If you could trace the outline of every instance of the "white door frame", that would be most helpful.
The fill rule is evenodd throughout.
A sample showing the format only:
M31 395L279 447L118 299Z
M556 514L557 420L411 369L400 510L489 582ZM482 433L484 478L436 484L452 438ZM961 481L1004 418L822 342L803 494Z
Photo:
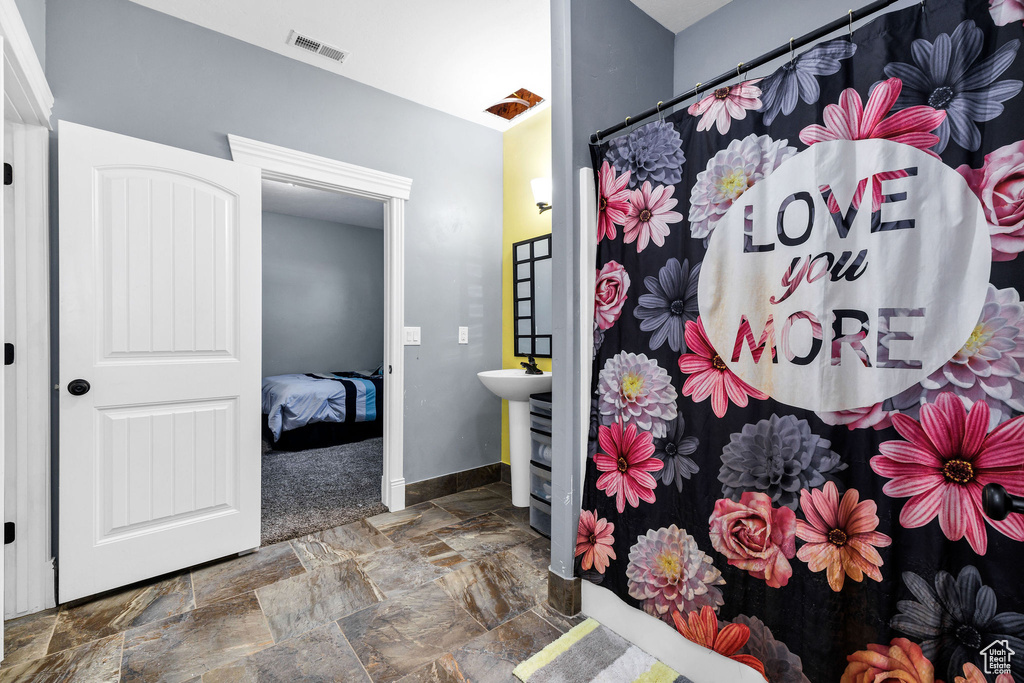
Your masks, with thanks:
M379 201L384 204L385 259L384 270L385 279L384 422L384 457L381 489L382 501L392 512L405 508L405 481L403 473L404 391L404 349L402 339L404 320L404 260L405 202L409 199L412 180L399 176L233 135L228 135L233 161L261 168L263 179L290 183L299 186L359 196Z
M50 415L52 394L50 376L50 278L48 132L43 126L8 122L5 127L7 161L14 167L15 181L7 190L9 202L5 202L5 230L13 234L13 260L8 282L14 285L5 298L13 310L13 330L9 325L6 340L15 344L15 360L7 379L14 384L14 401L6 410L7 438L5 489L6 520L16 524L16 541L5 548L4 618L12 618L55 606L55 578L51 545L51 426Z
M14 400L7 403L2 418L14 436L6 440L12 449L4 454L9 470L1 484L5 489L6 521L16 522L16 542L4 548L3 613L4 619L31 613L55 606L53 557L51 548L50 357L49 295L50 287L48 171L50 117L54 101L41 64L14 0L0 0L0 35L2 39L4 108L9 160L14 167L15 182L10 189L11 206L6 207L6 230L13 231L14 255L8 304L13 300L13 328L8 328L6 341L15 343L15 363L8 371L7 380L13 384Z

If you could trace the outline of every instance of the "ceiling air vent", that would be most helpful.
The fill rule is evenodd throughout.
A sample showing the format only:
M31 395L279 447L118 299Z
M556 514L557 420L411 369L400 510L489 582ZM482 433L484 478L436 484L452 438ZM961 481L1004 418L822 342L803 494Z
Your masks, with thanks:
M301 34L295 31L291 31L288 38L287 43L302 49L325 57L339 63L343 63L349 55L348 52Z

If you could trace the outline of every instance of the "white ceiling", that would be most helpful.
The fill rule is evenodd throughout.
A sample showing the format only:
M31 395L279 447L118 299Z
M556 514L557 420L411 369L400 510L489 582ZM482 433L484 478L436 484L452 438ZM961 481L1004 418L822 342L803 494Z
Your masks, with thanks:
M355 196L298 186L286 183L262 180L263 210L268 212L327 221L375 229L384 229L384 206L382 202Z
M630 0L638 7L674 34L681 31L732 1L730 0Z
M316 66L444 112L503 131L513 124L482 111L523 86L548 101L551 95L549 0L287 0L132 0L137 3L289 57ZM351 53L343 65L286 43L291 29Z

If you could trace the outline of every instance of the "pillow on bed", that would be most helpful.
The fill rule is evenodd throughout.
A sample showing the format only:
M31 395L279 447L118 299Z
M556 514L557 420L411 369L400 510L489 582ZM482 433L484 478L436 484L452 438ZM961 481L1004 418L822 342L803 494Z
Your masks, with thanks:
M377 377L382 376L383 363L381 363L376 369L372 370L358 370L352 371L356 374L367 377Z

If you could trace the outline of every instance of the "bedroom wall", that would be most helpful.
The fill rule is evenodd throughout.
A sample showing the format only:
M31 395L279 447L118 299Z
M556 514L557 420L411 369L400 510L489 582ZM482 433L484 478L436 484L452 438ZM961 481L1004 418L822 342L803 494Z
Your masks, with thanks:
M263 376L291 373L373 369L383 360L384 334L384 230L263 212Z
M45 39L46 29L46 0L14 0L19 13L26 27L34 49L42 66L46 67L46 43Z
M849 9L862 7L866 2L851 3L847 0L774 0L768 3L761 0L732 0L731 2L693 25L676 34L674 44L674 85L673 94L692 89L697 82L707 80L736 67L741 61L750 60L785 43L792 37L798 37L847 14ZM746 75L751 78L768 75L789 58L785 57ZM920 0L901 0L885 11L903 8L920 2ZM844 35L844 29L835 34Z
M231 133L412 178L412 195L406 210L406 325L422 327L422 346L406 347L404 475L408 483L500 461L500 403L475 377L477 371L501 367L502 134L124 0L47 0L47 78L56 98L54 117L223 158L231 158L225 134ZM470 345L457 345L457 327L470 327Z

